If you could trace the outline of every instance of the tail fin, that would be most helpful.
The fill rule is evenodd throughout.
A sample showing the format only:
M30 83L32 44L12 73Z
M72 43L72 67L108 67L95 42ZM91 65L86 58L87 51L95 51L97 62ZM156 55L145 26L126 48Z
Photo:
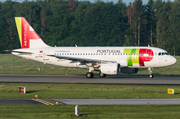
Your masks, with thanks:
M20 42L22 48L38 48L45 47L49 47L49 46L45 44L42 40L34 30L29 24L24 17L15 17L16 24L19 36Z

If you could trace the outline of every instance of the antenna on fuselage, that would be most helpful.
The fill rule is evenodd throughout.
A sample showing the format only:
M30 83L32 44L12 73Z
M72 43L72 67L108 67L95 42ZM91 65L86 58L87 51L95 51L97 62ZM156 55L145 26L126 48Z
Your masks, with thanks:
M150 47L149 43L148 46L149 47Z
M75 43L75 47L79 47L76 45Z

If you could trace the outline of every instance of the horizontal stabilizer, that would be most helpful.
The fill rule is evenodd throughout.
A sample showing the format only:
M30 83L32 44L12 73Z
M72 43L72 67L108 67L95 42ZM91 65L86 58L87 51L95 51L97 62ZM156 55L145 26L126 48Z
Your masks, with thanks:
M28 52L16 51L11 51L12 53L15 52L14 53L27 54L32 54L34 53Z

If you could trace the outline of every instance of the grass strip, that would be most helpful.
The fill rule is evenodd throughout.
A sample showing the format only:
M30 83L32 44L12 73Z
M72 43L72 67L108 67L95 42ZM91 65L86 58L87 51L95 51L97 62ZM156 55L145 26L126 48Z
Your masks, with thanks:
M74 114L75 106L71 105L57 105L53 106L41 105L1 105L0 108L0 112L1 118L6 119L10 119L8 118L15 119L27 119L25 118L32 119L36 118L51 119L60 119L58 118L67 119L78 118L96 119L100 119L129 118L137 119L140 118L151 118L155 119L168 118L175 119L180 117L180 112L179 114L180 106L180 105L79 105L79 112L81 116L79 117L73 117L70 115Z
M35 98L35 94L36 96L37 94L40 99L89 99L97 99L95 98L102 99L100 98L109 99L121 99L142 98L150 98L148 99L155 98L180 98L180 87L177 85L116 85L96 84L65 84L37 83L0 83L0 99L30 99ZM19 86L23 86L26 87L27 94L20 94L19 91ZM168 88L172 88L175 90L175 94L173 95L168 94L167 91Z

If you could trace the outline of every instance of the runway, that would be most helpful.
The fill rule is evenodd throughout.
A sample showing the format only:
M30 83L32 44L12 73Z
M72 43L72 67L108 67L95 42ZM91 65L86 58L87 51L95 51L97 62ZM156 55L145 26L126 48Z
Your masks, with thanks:
M180 99L54 99L52 100L58 101L64 104L73 105L145 105L150 104L155 105L159 104L162 105L176 104L180 104Z
M0 105L22 105L26 104L30 105L35 104L35 105L39 104L50 105L56 105L56 102L60 102L57 104L62 105L169 105L180 104L180 99L0 99Z
M9 82L18 83L16 82L23 83L65 83L84 84L136 84L155 85L176 85L180 85L180 77L164 77L156 76L152 79L151 79L147 76L109 76L105 78L100 78L97 76L96 76L93 78L87 78L84 76L79 76L75 75L73 76L49 75L14 75L4 74L0 74L0 82Z

